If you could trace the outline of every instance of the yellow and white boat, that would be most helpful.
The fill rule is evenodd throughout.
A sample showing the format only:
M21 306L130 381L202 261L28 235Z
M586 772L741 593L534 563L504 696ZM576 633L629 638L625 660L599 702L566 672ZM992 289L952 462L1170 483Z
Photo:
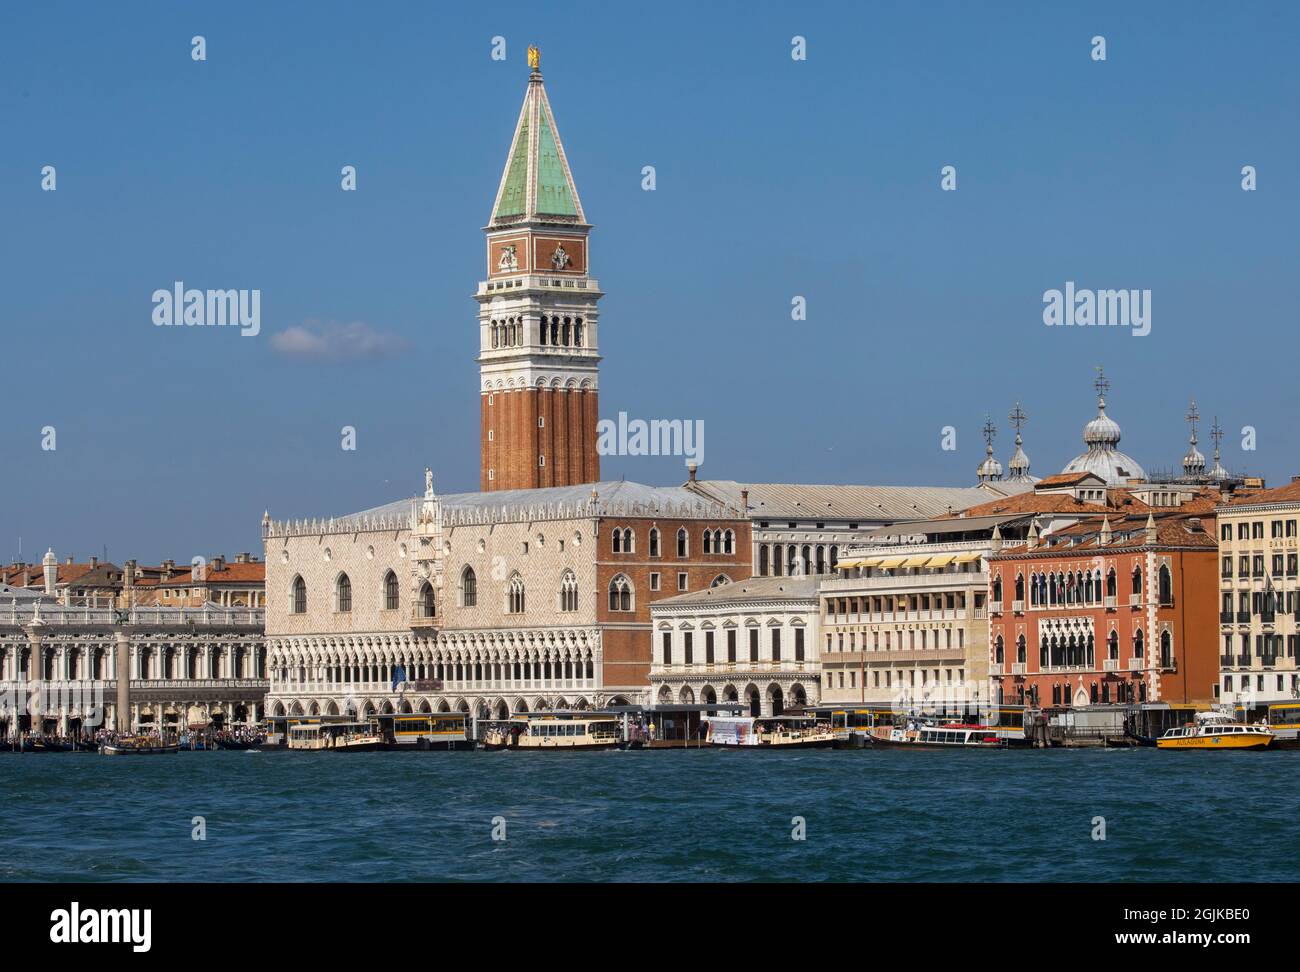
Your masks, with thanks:
M1159 749L1236 750L1251 750L1268 748L1274 742L1275 734L1266 727L1238 722L1214 713L1198 713L1195 723L1169 729L1155 741Z

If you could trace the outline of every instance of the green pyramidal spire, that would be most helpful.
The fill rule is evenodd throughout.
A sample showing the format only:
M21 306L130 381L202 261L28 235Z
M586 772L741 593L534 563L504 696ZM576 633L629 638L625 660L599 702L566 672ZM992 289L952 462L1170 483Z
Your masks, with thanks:
M534 221L575 224L585 224L585 218L553 116L540 71L533 67L490 222L491 227Z

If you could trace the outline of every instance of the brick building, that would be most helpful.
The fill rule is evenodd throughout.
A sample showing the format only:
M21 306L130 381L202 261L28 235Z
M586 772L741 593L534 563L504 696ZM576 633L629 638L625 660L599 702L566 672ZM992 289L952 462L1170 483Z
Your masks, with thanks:
M486 233L487 278L477 286L481 412L480 490L486 491L552 487L595 482L601 477L597 441L598 405L598 282L589 274L589 229L539 71L533 68Z
M1150 507L1131 497L1135 511L1090 517L1043 537L1035 529L1024 543L1000 546L989 554L989 633L990 673L1000 700L1059 707L1118 702L1210 703L1218 693L1218 641L1214 618L1217 589L1217 545L1213 518L1214 492L1207 490L1169 510ZM1109 505L1123 505L1125 490L1111 490Z

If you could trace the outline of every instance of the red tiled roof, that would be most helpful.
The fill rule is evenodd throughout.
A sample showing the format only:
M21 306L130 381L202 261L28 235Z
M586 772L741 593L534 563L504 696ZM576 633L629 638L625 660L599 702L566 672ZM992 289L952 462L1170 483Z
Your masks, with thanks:
M1294 480L1282 486L1270 489L1241 492L1226 505L1231 506L1296 502L1300 502L1300 481Z

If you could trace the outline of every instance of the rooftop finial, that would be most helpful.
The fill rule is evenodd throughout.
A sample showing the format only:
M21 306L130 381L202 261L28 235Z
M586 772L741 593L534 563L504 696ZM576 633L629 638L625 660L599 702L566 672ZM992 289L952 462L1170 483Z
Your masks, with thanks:
M993 457L993 441L996 435L996 428L991 421L991 417L986 415L986 423L981 430L986 442L986 457L977 470L977 478L979 482L987 482L1000 480L1002 476L1002 465Z
M1195 399L1193 397L1190 401L1189 409L1185 417L1191 427L1191 442L1194 446L1197 442L1196 424L1200 417Z
M1105 395L1110 386L1110 382L1105 378L1103 366L1096 366L1097 376L1094 382L1094 386L1097 391L1099 399L1099 408L1104 410L1105 406Z
M1198 477L1204 474L1206 465L1204 457L1197 448L1197 431L1196 424L1200 417L1195 399L1192 397L1185 417L1191 427L1190 442L1189 449L1183 461L1184 476L1193 477Z
M530 45L527 50L528 66L532 72L540 72L540 51L538 47L534 45Z
M1023 443L1020 430L1027 421L1027 416L1018 401L1009 415L1009 420L1016 430L1015 439L1015 450L1009 464L1010 478L1014 480L1027 477L1030 464L1027 456L1022 449Z

